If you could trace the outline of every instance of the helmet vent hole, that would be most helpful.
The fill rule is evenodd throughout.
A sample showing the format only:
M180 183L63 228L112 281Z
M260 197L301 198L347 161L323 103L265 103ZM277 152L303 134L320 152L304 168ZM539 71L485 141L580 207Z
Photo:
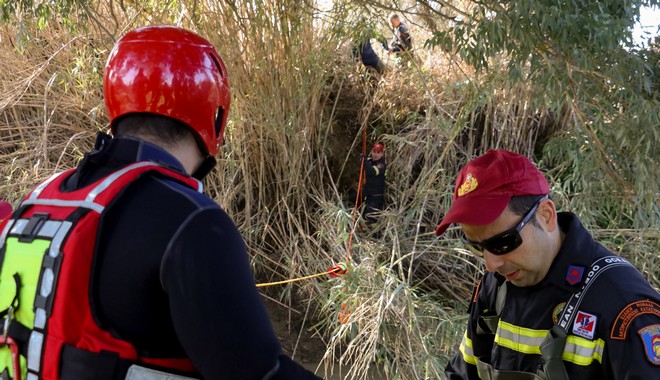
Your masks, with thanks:
M220 74L221 77L224 77L225 75L221 65L218 61L217 57L215 55L211 54L209 54L217 69Z
M216 137L220 136L222 125L223 116L223 112L224 112L222 107L220 107L219 109L218 107L217 115L215 121L215 135Z

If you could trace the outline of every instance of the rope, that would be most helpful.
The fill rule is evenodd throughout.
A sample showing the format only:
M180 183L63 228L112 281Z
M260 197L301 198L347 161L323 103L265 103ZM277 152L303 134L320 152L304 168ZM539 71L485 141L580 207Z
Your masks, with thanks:
M353 238L353 234L352 232L355 228L357 217L357 211L361 203L362 195L362 190L363 184L365 180L365 168L364 170L367 147L367 140L366 127L362 129L362 151L360 168L358 184L358 188L352 215L351 229L352 229L351 233L349 234L349 238L347 246L346 262L350 262L351 255L350 255L352 244Z
M348 273L347 265L343 262L341 262L336 265L330 268L326 271L302 277L291 279L274 282L256 284L256 287L263 287L284 284L300 281L313 278L318 277L325 275L329 275L332 277L337 277L344 274Z
M291 283L327 275L333 277L337 277L348 273L348 267L346 263L350 263L351 254L350 254L353 238L353 231L355 228L357 217L357 211L361 203L362 195L362 186L364 181L365 173L364 167L367 148L367 140L366 127L362 129L362 153L359 178L358 183L358 188L352 215L351 230L348 241L345 262L340 262L326 271L302 277L273 282L256 284L257 288ZM347 305L343 304L339 317L342 324L348 321L349 310L346 310Z
M362 150L360 170L357 194L352 216L352 221L351 232L349 235L349 240L347 245L346 262L350 262L352 242L357 220L357 211L362 199L362 188L365 178L365 162L367 150L367 141L366 126L364 126L362 130ZM342 303L340 312L339 310L337 314L339 323L343 325L350 322L352 311L347 303ZM343 292L346 293L347 288L345 279L342 279L343 285Z

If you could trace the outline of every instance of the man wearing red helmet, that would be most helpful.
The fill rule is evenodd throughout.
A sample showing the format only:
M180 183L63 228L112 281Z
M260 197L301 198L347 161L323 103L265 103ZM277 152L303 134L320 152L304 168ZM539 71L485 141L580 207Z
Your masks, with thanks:
M442 235L453 222L460 225L458 233L468 249L483 260L487 271L477 288L469 308L468 325L457 352L444 371L450 379L546 379L553 380L576 379L660 379L660 295L650 285L639 271L621 257L616 256L594 240L573 213L556 211L545 176L525 157L505 150L490 150L485 154L471 161L460 172L456 181L452 206L436 230L436 235Z
M364 214L366 222L370 224L375 222L377 213L383 210L384 204L384 198L386 174L387 169L384 154L384 146L379 143L375 143L372 149L365 165L365 176L366 182L363 186L362 192L364 196L365 206Z
M244 242L232 220L213 200L202 194L201 179L213 168L226 124L231 98L225 65L213 46L199 35L172 26L150 26L131 31L116 43L107 62L104 80L104 93L113 137L100 133L93 151L87 154L77 168L53 176L29 193L11 219L0 224L0 246L3 258L0 274L0 314L5 320L7 339L0 353L0 368L7 376L46 380L69 379L319 379L283 354L253 279ZM20 361L12 361L10 353L22 356Z

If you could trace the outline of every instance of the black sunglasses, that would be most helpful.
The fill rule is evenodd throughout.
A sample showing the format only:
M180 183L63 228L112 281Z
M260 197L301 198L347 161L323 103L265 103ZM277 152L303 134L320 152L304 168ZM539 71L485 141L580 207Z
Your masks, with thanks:
M520 232L531 219L541 202L549 198L549 195L545 195L537 201L535 205L528 211L518 225L481 242L474 242L467 239L463 233L461 237L462 242L474 253L479 256L483 257L483 251L486 250L495 255L504 255L518 248L523 242Z

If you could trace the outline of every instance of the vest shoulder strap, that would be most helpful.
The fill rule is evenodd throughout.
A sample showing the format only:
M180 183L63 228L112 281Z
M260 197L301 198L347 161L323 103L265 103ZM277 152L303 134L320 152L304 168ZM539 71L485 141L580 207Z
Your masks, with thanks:
M595 261L591 266L583 285L580 290L572 294L563 310L557 323L549 331L545 339L540 346L541 354L545 362L544 367L545 377L549 380L569 380L568 375L566 371L563 359L563 354L570 326L571 326L581 303L590 287L601 274L610 269L622 266L632 266L629 262L622 258L617 256L606 256Z

